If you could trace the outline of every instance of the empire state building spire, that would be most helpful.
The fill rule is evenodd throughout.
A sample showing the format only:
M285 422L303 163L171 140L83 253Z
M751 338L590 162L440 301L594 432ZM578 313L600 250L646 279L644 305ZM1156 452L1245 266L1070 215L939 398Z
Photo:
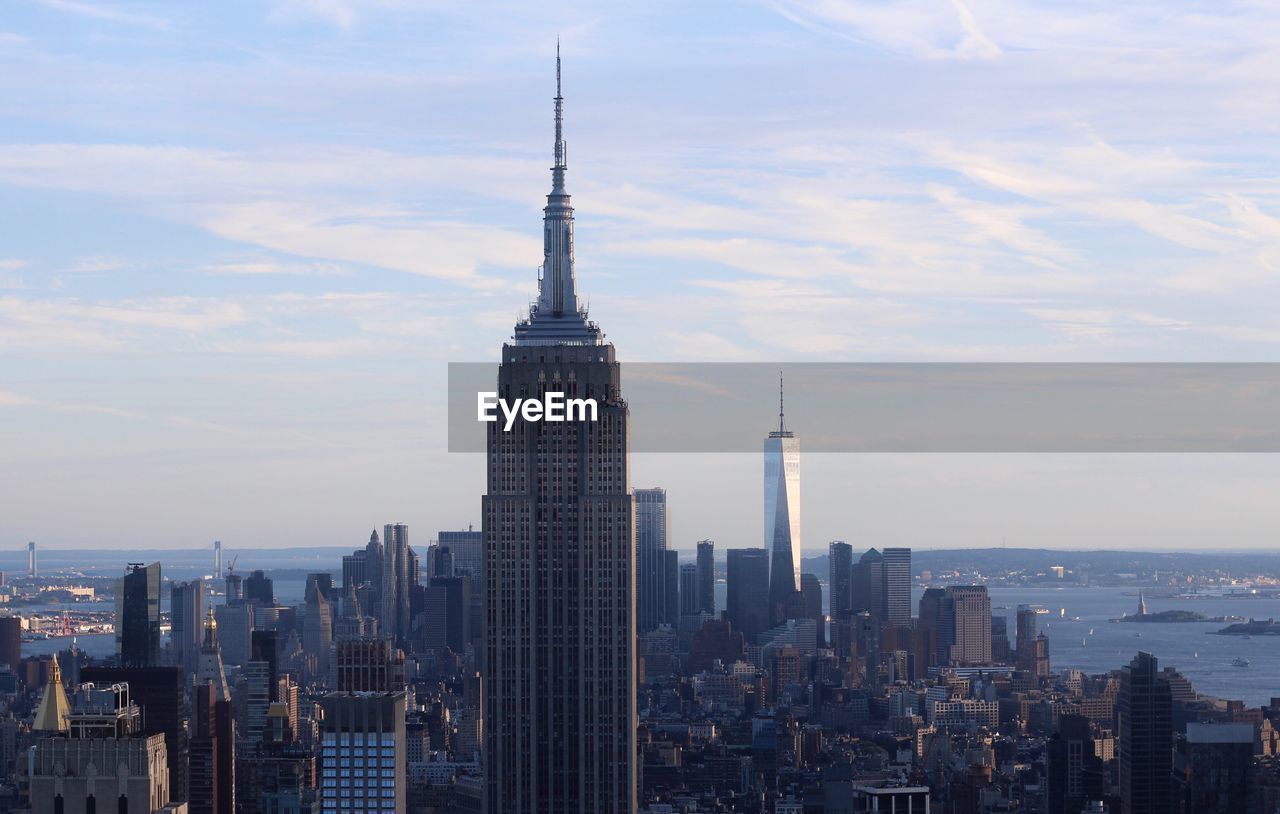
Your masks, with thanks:
M580 307L577 296L574 269L574 212L569 194L566 190L567 150L563 132L564 99L562 93L560 52L557 42L556 71L556 95L554 99L554 165L552 169L552 188L544 208L544 254L539 276L539 296L530 309L528 319L518 323L515 330L516 343L523 345L554 344L598 344L601 340L600 329L587 319L586 310Z

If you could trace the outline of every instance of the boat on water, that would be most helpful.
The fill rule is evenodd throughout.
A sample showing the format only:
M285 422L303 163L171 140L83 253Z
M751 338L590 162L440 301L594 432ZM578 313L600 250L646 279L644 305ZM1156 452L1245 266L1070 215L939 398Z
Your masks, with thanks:
M1232 665L1236 667L1249 667L1251 663L1249 659L1241 657L1237 657L1232 661Z
M1089 631L1089 635L1094 635L1095 631L1095 629L1091 627Z

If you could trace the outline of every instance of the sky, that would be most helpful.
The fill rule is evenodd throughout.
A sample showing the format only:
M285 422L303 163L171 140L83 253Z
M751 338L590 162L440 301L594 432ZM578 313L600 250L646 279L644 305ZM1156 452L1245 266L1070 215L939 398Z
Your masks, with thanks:
M482 456L446 453L444 385L448 361L492 361L536 290L541 211L550 180L556 37L563 48L570 191L575 195L578 289L625 361L1280 361L1280 118L1280 8L1269 2L1008 2L1001 0L529 3L291 0L210 3L113 0L9 0L0 14L0 546L117 547L360 545L372 527L406 521L419 545L439 529L479 524ZM1234 548L1275 546L1280 462L1266 455L973 455L809 455L803 461L804 549L842 538L859 545ZM667 486L677 548L711 537L723 546L762 545L762 459L749 455L636 455L632 484ZM803 443L805 416L787 416Z

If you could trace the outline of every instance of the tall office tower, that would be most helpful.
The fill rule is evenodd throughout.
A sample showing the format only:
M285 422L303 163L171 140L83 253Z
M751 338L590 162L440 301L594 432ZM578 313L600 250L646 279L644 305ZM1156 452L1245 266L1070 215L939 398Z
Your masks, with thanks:
M190 802L188 809L191 814L235 814L235 725L232 704L212 683L197 683L194 688L192 708L189 769Z
M307 583L314 583L316 587L320 592L323 597L331 602L335 600L338 596L337 590L333 583L333 575L329 572L316 572L308 574Z
M474 587L478 587L483 575L484 566L483 547L483 531L470 529L465 530L439 531L437 538L440 546L447 546L452 553L455 574L466 574L472 577Z
M679 590L680 616L696 616L701 612L698 580L699 572L698 566L694 563L686 563L679 566Z
M918 617L921 628L930 631L934 642L934 650L930 666L946 664L949 659L950 643L952 638L951 623L946 607L946 592L944 588L925 588L919 603Z
M697 543L697 559L696 557L698 591L697 596L698 610L713 614L717 613L714 592L715 585L714 544L713 540L704 540Z
M447 647L455 653L462 654L472 639L471 627L472 581L469 575L434 578L426 589L426 601L424 633L426 637L423 643L428 649L439 649Z
M408 543L407 525L401 524L389 524L384 526L381 578L381 629L384 635L390 635L397 644L403 644L410 630L410 575L414 568Z
M454 573L454 565L452 552L450 546L434 544L428 547L428 570L429 578L433 579L439 577L451 577Z
M221 701L230 701L230 693L217 636L217 625L212 608L207 613L204 628L204 636L195 677L195 685L212 685L215 699Z
M321 762L320 779L322 811L326 814L342 812L363 812L381 814L396 814L407 810L406 769L405 692L389 693L331 693L321 700L324 716L321 744Z
M636 624L638 634L646 633L666 621L666 605L668 522L666 492L663 488L634 489L635 504L636 574Z
M28 543L28 579L37 579L37 560L36 543L32 541Z
M376 621L370 617L365 616L355 586L345 588L346 593L341 602L340 614L334 619L333 636L335 641L342 639L355 639L373 635L376 631Z
M6 665L13 671L17 672L21 658L21 626L22 620L20 616L10 615L0 617L0 665Z
M213 575L215 578L223 573L222 566L222 544L220 540L215 540L213 544L214 548L214 562Z
M552 188L544 212L544 257L538 299L503 349L497 389L500 398L535 397L562 391L567 399L594 399L595 413L562 422L517 421L509 432L498 422L488 424L487 493L483 500L486 567L485 740L487 803L491 811L550 812L630 812L637 809L637 720L634 520L628 457L628 407L620 392L620 368L613 348L577 301L573 268L573 209L565 185L565 150L557 64L555 163Z
M764 443L764 522L765 544L770 556L769 610L771 622L775 624L785 621L796 606L796 598L800 593L801 539L800 468L799 442L793 433L785 428L782 394L782 382L779 378L779 428L769 433Z
M244 581L244 594L246 602L255 602L266 607L274 606L275 602L273 580L265 575L264 570L254 570Z
M770 616L768 610L769 584L769 552L765 549L729 549L727 553L727 602L726 614L734 630L743 634L747 642L753 643L758 635L769 627Z
M204 636L204 583L197 579L189 582L173 583L171 590L171 638L173 651L177 661L187 673L194 673L199 664L200 649Z
M991 602L985 586L949 586L945 589L943 614L946 618L943 635L947 635L948 659L951 664L961 666L991 664Z
M1106 792L1106 771L1102 759L1096 755L1088 718L1081 715L1065 714L1058 719L1057 731L1047 742L1047 792L1048 814L1077 814L1084 811L1089 801L1103 799Z
M116 652L120 666L128 667L147 667L160 665L160 602L161 568L158 562L144 567L141 563L130 564L130 570L116 582Z
M816 575L809 573L803 573L801 577L801 595L804 607L804 618L813 620L816 630L816 639L815 643L817 647L824 647L826 642L825 629L825 615L823 611L823 597L821 583Z
M997 664L1010 664L1012 656L1008 634L1008 620L1006 616L993 612L991 623L992 637L992 661Z
M1018 668L1038 677L1044 677L1050 674L1048 640L1040 631L1038 617L1048 613L1047 609L1037 606L1022 604L1017 607L1016 624L1016 664Z
M239 575L232 573L229 568L225 578L225 605L237 605L244 603L243 584L243 578Z
M1184 738L1178 739L1174 759L1175 800L1181 812L1245 812L1250 810L1250 792L1253 770L1254 725L1250 723L1210 723L1188 722Z
M680 565L678 552L674 549L665 551L663 555L664 561L663 575L664 579L664 613L661 621L674 627L678 625L680 613L680 590L679 573Z
M250 638L255 616L254 605L240 602L215 606L214 611L218 632L218 642L224 663L237 666L246 665L250 655Z
M884 557L878 550L872 548L863 554L853 568L851 578L851 606L854 611L867 611L877 624L884 624Z
M335 689L339 692L355 693L400 691L405 689L404 661L403 652L395 648L388 637L366 637L357 639L339 639L335 645Z
M188 762L189 748L186 724L186 677L181 668L163 666L141 668L85 667L80 670L80 681L100 685L127 684L129 697L141 711L141 733L147 736L162 735L166 759L168 800L185 802L189 799L188 786Z
M853 564L852 555L852 546L842 541L832 541L829 546L829 601L830 614L833 620L844 620L849 618L852 612L851 602L852 598L851 586Z
M885 548L882 554L882 575L883 579L882 598L882 620L884 624L897 625L904 625L909 623L912 617L911 586L912 569L910 548Z
M303 650L309 660L315 658L311 677L322 680L328 677L330 650L333 639L333 609L325 590L325 582L315 574L308 577L305 593L305 602L303 620Z
M1119 692L1116 701L1119 740L1119 783L1123 814L1162 814L1173 811L1172 778L1174 735L1171 691L1168 680L1158 669L1158 659L1150 653L1139 652L1129 665L1122 668Z
M271 703L278 700L278 630L253 630L251 636L251 652L243 674L245 682L246 692L242 707L243 719L241 724L245 737L252 741L260 741L267 722L267 712Z

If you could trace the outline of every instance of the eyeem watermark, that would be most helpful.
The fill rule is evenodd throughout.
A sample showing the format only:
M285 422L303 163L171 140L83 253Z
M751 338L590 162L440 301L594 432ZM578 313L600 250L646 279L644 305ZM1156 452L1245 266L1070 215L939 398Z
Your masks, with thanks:
M499 409L505 419L504 433L511 430L518 415L526 422L598 421L598 405L594 398L566 398L563 392L546 392L544 398L518 398L510 401L499 397L495 391L482 391L477 393L477 420L481 422L497 422Z

